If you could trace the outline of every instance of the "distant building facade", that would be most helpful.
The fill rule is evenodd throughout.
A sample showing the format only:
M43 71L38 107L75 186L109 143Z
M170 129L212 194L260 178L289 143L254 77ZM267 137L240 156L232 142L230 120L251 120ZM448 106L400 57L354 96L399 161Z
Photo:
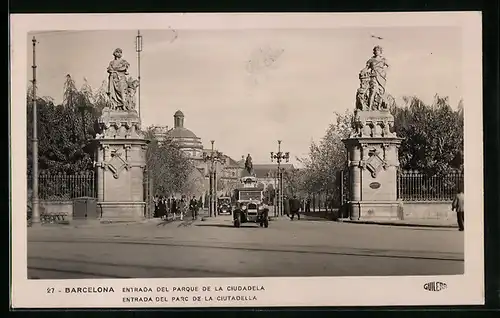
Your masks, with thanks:
M157 140L160 142L162 142L166 140L167 133L168 131L168 126L153 126L152 129L153 134L156 140Z
M189 129L184 126L185 120L184 114L180 109L174 113L174 126L170 129L166 126L154 126L153 131L155 138L160 141L171 141L176 143L180 150L184 152L189 159L193 161L195 168L189 178L192 185L189 195L201 196L209 192L209 178L211 163L203 160L205 154L209 154L213 149L207 149L203 147L202 139ZM223 163L215 165L217 173L217 196L231 195L234 189L241 185L241 178L245 169L245 157L241 156L241 160L237 161L225 154L223 156ZM266 189L271 185L275 189L277 186L277 164L254 164L253 167L255 176L258 184ZM281 167L285 173L296 168L291 164L281 164Z
M168 140L175 142L178 146L186 155L190 159L194 160L199 161L203 160L203 149L202 140L194 133L190 130L184 127L184 121L185 117L182 111L178 110L174 115L174 127L167 132L165 137Z

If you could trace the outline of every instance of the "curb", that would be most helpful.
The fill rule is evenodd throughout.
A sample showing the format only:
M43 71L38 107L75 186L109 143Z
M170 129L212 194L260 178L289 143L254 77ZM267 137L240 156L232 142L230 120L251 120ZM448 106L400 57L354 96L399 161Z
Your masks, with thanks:
M145 222L105 222L93 224L69 224L69 227L78 228L94 228L107 227L120 226L124 226L136 224L142 224Z
M346 220L339 220L336 222L345 223L361 224L374 225L392 226L407 227L416 227L437 228L449 228L458 229L458 225L441 224L437 224L407 223L394 222L386 221L387 222L381 221L366 221Z

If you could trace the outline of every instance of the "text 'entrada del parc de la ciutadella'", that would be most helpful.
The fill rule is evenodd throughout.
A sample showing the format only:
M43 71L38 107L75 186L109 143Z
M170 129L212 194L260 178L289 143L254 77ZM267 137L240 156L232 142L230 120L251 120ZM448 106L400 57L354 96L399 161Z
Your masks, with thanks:
M165 286L155 287L123 287L121 291L124 295L121 300L125 303L175 303L179 304L184 303L200 303L253 301L257 300L257 294L266 290L263 285L223 285L219 286L175 286L169 287ZM72 294L103 293L115 293L114 287L76 287L74 288L66 288L64 292Z

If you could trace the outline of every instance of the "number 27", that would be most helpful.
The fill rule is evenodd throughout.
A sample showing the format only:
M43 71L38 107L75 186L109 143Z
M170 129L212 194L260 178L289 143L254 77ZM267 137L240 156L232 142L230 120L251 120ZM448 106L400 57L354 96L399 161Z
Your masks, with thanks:
M54 288L47 288L47 292L48 294L53 293L54 293Z

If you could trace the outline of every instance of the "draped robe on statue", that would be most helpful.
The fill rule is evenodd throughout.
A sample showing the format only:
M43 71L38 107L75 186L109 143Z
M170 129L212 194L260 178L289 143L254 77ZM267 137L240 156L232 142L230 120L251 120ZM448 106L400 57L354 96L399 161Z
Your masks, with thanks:
M108 92L112 105L112 109L120 108L125 109L126 103L126 93L128 86L127 79L129 63L125 59L118 59L112 60L109 64L107 71L109 73Z
M372 82L372 88L374 89L381 95L385 94L386 78L386 67L388 66L385 58L381 56L376 57L374 56L367 61L366 65L366 69L371 70Z

